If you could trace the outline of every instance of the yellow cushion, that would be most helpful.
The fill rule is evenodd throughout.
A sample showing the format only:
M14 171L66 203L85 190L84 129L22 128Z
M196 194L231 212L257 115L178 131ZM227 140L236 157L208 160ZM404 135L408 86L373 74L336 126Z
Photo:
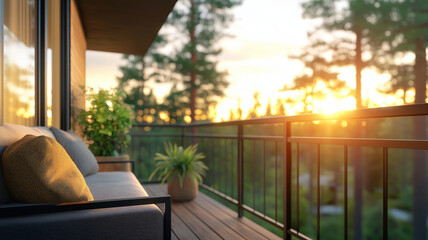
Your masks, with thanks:
M82 175L63 147L56 141L50 137L27 135L20 140L8 146L3 155L2 163L5 181L9 191L13 199L18 202L31 203L57 203L87 201L92 201L93 197Z

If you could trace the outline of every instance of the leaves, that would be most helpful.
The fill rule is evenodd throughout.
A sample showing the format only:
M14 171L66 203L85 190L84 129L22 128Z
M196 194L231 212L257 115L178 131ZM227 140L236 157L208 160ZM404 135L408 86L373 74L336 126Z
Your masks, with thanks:
M182 146L178 146L175 144L167 143L169 144L165 144L165 151L166 155L160 153L156 153L156 157L154 159L157 161L155 165L156 168L150 176L149 179L150 180L158 173L158 179L161 180L161 183L169 182L176 176L179 178L180 186L182 186L183 180L186 175L190 177L194 182L202 182L202 178L205 174L208 169L205 164L201 160L206 157L201 153L197 153L197 144L188 147L184 149Z
M83 134L90 143L89 148L95 155L102 156L110 156L117 155L125 150L130 141L130 138L127 134L134 123L134 114L131 107L123 102L124 93L120 91L110 91L102 89L96 94L92 88L87 96L91 105L87 111L82 110L79 115L79 119L80 123L83 128Z

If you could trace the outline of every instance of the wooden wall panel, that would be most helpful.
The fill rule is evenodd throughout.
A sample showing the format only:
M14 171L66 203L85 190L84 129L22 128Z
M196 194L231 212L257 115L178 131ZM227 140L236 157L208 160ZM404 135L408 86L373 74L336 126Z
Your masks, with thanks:
M57 0L48 0L48 49L50 49L51 55L50 60L48 56L48 66L51 65L51 72L47 74L47 80L48 89L47 93L48 111L50 115L48 113L48 126L52 126L60 128L61 124L61 2Z
M84 89L86 81L85 77L86 67L86 57L87 43L83 27L75 1L76 0L71 0L70 19L70 73L71 95L71 129L77 133L75 134L81 135L81 131L79 126L77 117L80 111L85 108L85 98Z

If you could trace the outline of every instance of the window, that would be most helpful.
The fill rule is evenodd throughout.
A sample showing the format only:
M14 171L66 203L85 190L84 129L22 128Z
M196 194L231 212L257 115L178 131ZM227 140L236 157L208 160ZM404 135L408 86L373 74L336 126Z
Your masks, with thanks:
M35 0L4 0L3 10L4 14L3 31L3 103L3 119L5 123L11 123L25 125L35 125L35 60L36 26L36 7Z
M0 61L0 124L7 123L17 124L30 126L44 123L47 118L47 125L60 127L60 118L61 40L61 0L0 0L0 22L3 26L0 30ZM39 38L44 43L38 43L37 35L47 33L44 37ZM37 11L39 6L46 11ZM37 55L39 51L44 51L45 54ZM47 19L41 22L37 19ZM45 89L38 89L40 87Z

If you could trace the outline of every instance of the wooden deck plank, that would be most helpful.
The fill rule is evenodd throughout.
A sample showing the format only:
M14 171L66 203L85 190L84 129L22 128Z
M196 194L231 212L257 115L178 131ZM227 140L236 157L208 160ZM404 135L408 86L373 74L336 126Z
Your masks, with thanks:
M211 198L200 192L198 196L194 201L183 203L172 202L172 234L178 239L282 239L246 218L238 218L237 213ZM165 185L155 184L147 184L143 186L150 195L165 195L167 190Z
M193 214L185 208L184 204L187 203L182 203L172 202L172 212L183 221L188 228L200 239L222 239L219 235L203 222ZM149 190L156 195L162 195L166 193L166 190L159 185L159 187L153 187ZM173 228L174 233L176 228ZM182 239L187 239L186 237Z
M171 232L171 240L179 240L179 239L175 234L174 232Z
M180 203L174 203L172 208L175 213L180 216L180 217L193 232L197 235L199 239L221 239L221 237L214 231L198 218L193 214L185 208L184 204Z
M216 212L215 216L221 220L225 224L231 227L235 231L245 238L248 239L270 239L264 235L267 233L261 234L245 224L242 223L242 219L237 218L237 214L228 208L222 205L221 208L204 199L203 201L196 201L196 203L203 207L210 212ZM227 214L224 208L230 211L231 215ZM209 198L205 194L200 197L205 197ZM267 232L267 230L264 231Z
M210 203L217 207L220 211L223 211L227 214L238 219L244 226L247 226L253 230L264 236L268 239L276 239L280 240L281 238L269 231L254 222L249 219L245 217L239 218L237 218L237 213L211 198L204 194L202 194L201 197L203 199L208 203Z
M188 226L184 221L175 214L173 212L171 220L171 224L172 232L176 235L178 239L182 239L197 240L199 239L196 235Z
M199 239L191 229L184 223L182 219L180 219L174 211L172 211L171 215L171 225L172 231L171 236L172 240L174 235L177 239L182 239L197 240ZM147 184L149 185L144 185L144 187L149 195L153 196L160 195L165 195L160 186L156 186L155 184ZM159 189L161 190L159 193Z
M216 218L213 213L218 214L216 211L212 212L207 211L202 207L194 202L190 202L185 204L186 209L190 212L192 212L196 216L220 236L221 238L234 240L235 239L246 239L241 235L236 232L223 222Z

